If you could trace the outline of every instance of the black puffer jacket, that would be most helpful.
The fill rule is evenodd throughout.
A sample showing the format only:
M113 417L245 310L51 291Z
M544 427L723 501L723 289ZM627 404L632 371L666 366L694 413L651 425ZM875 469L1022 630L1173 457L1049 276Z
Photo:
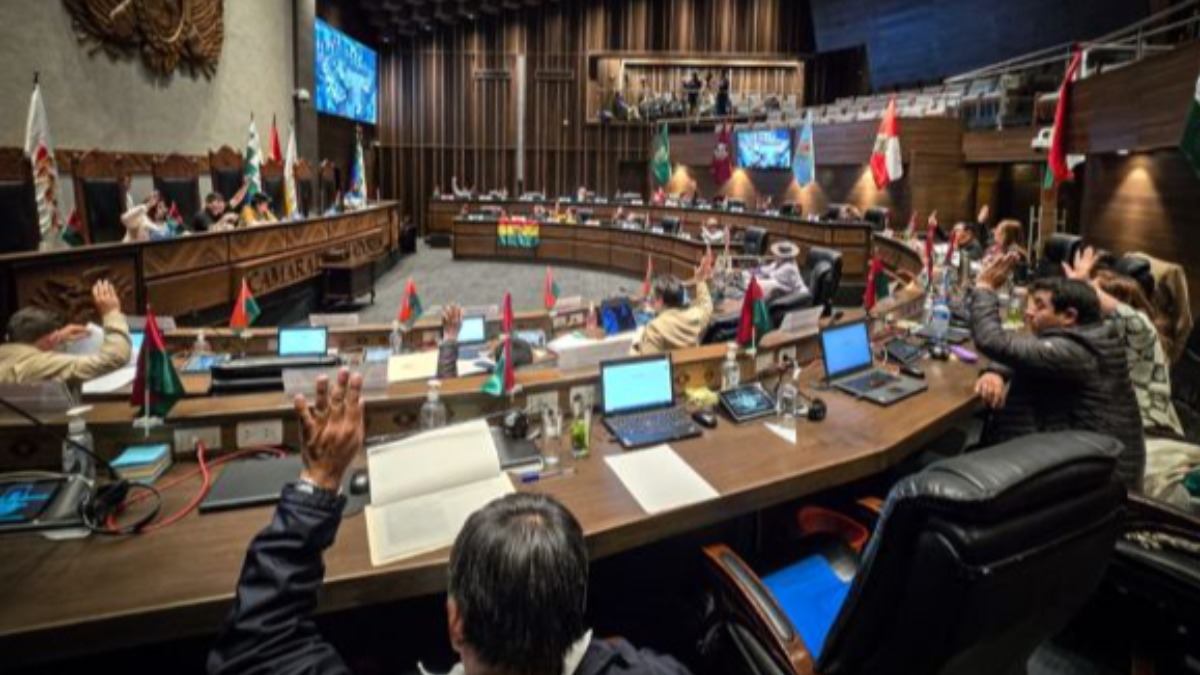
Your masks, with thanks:
M984 434L984 443L989 445L1031 433L1067 430L1094 431L1114 437L1125 445L1119 459L1118 474L1130 489L1140 491L1145 465L1145 447L1140 414L1127 366L1124 346L1107 322L1046 331L1039 335L1003 331L1001 324L998 299L995 293L976 289L969 299L974 340L978 351L994 361L990 369L1001 374L1010 383L1005 407L994 412Z

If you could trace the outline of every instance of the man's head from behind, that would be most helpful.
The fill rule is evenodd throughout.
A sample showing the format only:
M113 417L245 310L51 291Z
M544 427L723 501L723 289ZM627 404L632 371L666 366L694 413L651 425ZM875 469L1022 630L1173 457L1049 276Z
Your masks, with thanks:
M655 310L682 308L685 302L685 292L682 282L674 276L669 274L662 274L654 279L652 287L652 304Z
M1065 278L1054 277L1037 280L1031 287L1025 313L1025 324L1034 334L1039 334L1048 329L1065 328L1099 322L1102 318L1098 296L1093 288L1085 282Z
M65 322L62 316L55 312L37 307L29 307L18 311L10 318L7 329L7 334L9 342L28 344L48 352L57 345L56 334L64 326Z
M567 651L585 632L584 616L588 578L588 555L580 525L562 505L548 496L519 492L497 500L470 516L457 538L451 554L448 611L451 644L460 655L467 673L498 672L520 675L558 675Z

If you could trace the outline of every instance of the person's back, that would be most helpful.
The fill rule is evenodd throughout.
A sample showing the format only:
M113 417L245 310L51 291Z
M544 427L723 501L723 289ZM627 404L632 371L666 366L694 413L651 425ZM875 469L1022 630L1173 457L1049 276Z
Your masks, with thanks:
M653 301L660 310L659 314L645 327L641 339L633 348L636 353L647 355L683 348L698 346L713 314L713 303L707 285L712 272L712 253L707 253L697 268L695 276L695 296L690 305L685 304L682 282L669 275L664 275L655 280L653 291Z

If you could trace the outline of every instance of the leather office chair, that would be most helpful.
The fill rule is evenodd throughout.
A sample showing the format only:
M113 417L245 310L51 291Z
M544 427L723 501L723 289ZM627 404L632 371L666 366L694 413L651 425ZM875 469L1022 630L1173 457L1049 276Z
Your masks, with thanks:
M682 226L680 218L673 216L665 216L661 218L660 225L664 234L676 236L681 232Z
M820 306L824 308L823 314L828 315L832 307L832 300L839 288L843 269L842 255L840 251L823 247L809 247L801 272L807 289L778 297L769 301L768 305L773 327L778 328L788 313L805 308Z
M122 164L119 156L94 150L82 156L73 167L76 208L84 226L85 240L89 243L119 242L123 240L126 230L120 218L126 210L126 194Z
M742 255L756 257L765 255L767 248L768 231L764 228L755 226L745 228L742 238Z
M323 160L320 164L317 177L320 202L319 210L322 214L329 211L336 203L338 190L338 175L336 166L329 160Z
M209 152L210 174L212 190L222 195L227 202L240 190L243 182L244 173L241 154L224 144L218 150Z
M1145 294L1147 299L1152 301L1155 289L1155 280L1151 270L1150 261L1142 257L1127 255L1120 259L1114 267L1115 271L1136 280Z
M796 202L788 202L781 205L779 212L781 216L790 217L799 217L803 215L803 210L800 204Z
M1100 583L1122 525L1125 490L1113 477L1120 442L1086 431L1031 435L985 450L944 460L900 481L892 489L856 570L839 570L822 557L806 558L761 578L725 545L710 546L703 551L716 585L718 608L706 652L721 673L937 673L943 675L1007 675L1021 671L1034 649L1066 624Z
M316 215L316 192L314 172L307 160L301 158L296 161L294 169L294 176L297 194L297 207L304 216Z
M30 162L21 148L0 148L0 223L5 223L0 229L0 254L37 251L41 238L38 212ZM67 215L59 214L65 228Z
M890 218L890 210L884 207L872 207L865 210L863 217L865 221L871 224L872 231L877 232L881 232L886 229Z
M277 218L284 218L286 214L284 179L284 168L283 163L268 159L262 162L260 174L263 192L270 198L270 208Z
M842 219L842 210L849 205L841 203L829 203L821 219L821 220L828 221L838 221Z
M1059 233L1054 233L1045 242L1042 255L1038 263L1036 276L1040 278L1045 277L1060 277L1064 275L1062 267L1063 262L1073 261L1076 254L1083 246L1081 237L1074 235Z
M193 216L198 213L201 207L199 180L199 168L196 160L176 154L172 154L152 163L151 171L154 188L162 195L168 205L174 205L184 220L183 226L188 227Z
M584 224L595 219L595 211L592 209L578 209L576 212L576 221L580 224Z

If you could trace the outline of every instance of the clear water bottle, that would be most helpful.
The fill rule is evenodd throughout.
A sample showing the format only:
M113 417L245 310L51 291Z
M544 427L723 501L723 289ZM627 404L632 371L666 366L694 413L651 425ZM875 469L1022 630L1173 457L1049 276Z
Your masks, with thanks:
M202 355L212 354L212 349L210 344L206 339L204 330L200 329L198 333L192 349L193 354Z
M737 345L731 342L727 350L726 359L722 368L722 390L730 390L740 386L740 367L737 361Z
M75 474L93 483L96 473L96 465L92 456L80 448L80 446L94 453L94 443L92 435L86 425L85 415L92 409L89 405L70 409L67 413L69 421L68 428L68 437L70 442L65 442L63 448L63 473L70 475Z
M933 304L931 315L931 319L929 324L931 336L934 342L941 345L945 345L951 319L951 312L945 296L936 299Z
M429 381L429 387L427 398L420 411L420 429L425 430L440 428L447 425L448 415L447 408L440 398L441 381L435 379Z
M401 355L404 351L404 337L401 329L401 325L399 321L393 321L392 330L389 336L389 344L391 355Z

